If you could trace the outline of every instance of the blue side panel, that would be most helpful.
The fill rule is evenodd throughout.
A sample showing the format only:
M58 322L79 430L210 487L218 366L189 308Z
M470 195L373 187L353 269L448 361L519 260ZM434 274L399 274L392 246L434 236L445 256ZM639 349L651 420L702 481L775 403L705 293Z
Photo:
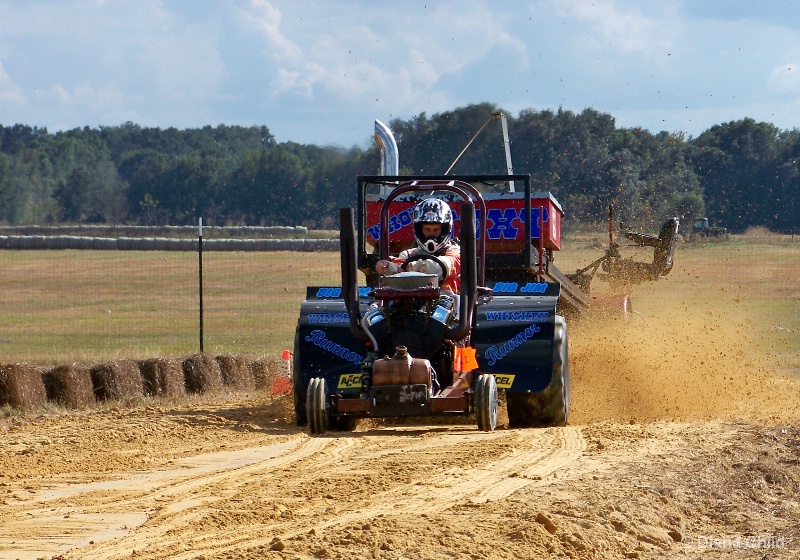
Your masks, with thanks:
M546 295L536 296L517 291L512 295L494 295L491 301L479 304L477 309L476 328L472 339L477 351L477 359L480 371L494 374L499 388L512 392L538 392L544 390L552 379L554 354L553 341L557 296Z
M302 304L297 330L297 345L294 358L295 371L299 373L301 385L305 388L312 377L324 377L331 392L350 392L360 388L360 382L349 389L337 390L343 380L353 380L352 374L360 374L360 366L366 355L367 350L364 344L351 333L348 314L344 302L341 298L341 288L325 287L309 287L307 291L307 298ZM360 304L362 314L366 311L369 301L362 297Z

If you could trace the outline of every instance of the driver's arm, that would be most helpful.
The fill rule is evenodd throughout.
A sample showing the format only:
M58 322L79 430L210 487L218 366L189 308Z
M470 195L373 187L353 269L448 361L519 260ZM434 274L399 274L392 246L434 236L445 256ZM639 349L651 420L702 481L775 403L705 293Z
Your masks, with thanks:
M388 260L381 260L376 263L375 269L378 274L387 275L392 275L400 272L400 265Z
M381 260L376 263L375 269L378 274L387 275L391 275L396 274L402 271L401 265L411 254L409 250L405 250L395 257L390 256L390 260Z

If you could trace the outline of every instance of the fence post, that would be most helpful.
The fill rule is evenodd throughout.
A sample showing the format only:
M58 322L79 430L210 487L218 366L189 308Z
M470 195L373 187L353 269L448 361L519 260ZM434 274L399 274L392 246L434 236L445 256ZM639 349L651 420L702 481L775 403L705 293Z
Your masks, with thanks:
M204 352L203 319L203 262L202 258L203 254L203 221L201 216L199 222L198 249L199 279L199 346L200 352Z

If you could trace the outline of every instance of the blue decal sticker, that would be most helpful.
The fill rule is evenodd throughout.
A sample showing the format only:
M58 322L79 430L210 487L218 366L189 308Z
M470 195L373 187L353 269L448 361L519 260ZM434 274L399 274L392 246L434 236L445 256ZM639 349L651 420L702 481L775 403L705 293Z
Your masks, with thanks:
M363 356L351 350L333 342L326 338L324 331L320 330L313 330L310 334L305 337L305 340L326 351L354 364L360 364L363 360Z
M342 289L338 287L322 287L317 290L316 297L319 298L337 298L341 297Z
M549 312L543 311L488 311L487 310L485 320L488 321L520 322L533 323L545 323L550 314Z
M520 289L520 292L525 293L529 293L544 294L547 288L548 284L546 283L533 283L529 282L524 286Z
M540 328L537 324L532 324L513 338L504 343L500 347L491 346L487 348L484 354L489 366L492 366L535 335L536 333L540 332Z
M492 227L487 227L487 234L489 239L516 239L519 228L512 225L513 220L518 220L518 215L516 209L512 208L507 208L503 209L497 208L492 208L487 210L487 221L492 223Z
M395 215L390 215L389 220L389 234L393 233L412 224L413 220L413 211L414 207L412 206ZM380 223L368 228L368 233L376 240L380 240L381 233L380 228Z
M493 293L516 293L519 287L516 282L496 282L493 288Z
M349 317L348 313L310 313L308 316L308 320L310 324L322 324L345 323L349 323Z

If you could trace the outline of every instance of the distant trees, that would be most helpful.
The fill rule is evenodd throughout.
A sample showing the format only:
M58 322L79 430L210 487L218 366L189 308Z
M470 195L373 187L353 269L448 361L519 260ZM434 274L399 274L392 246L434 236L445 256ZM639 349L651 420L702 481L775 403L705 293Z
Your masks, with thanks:
M51 134L45 129L18 124L0 127L0 222L10 224L67 222L76 223L190 224L200 215L211 224L300 225L336 228L337 207L354 205L356 175L378 173L379 159L376 147L349 149L277 142L266 126L240 127L222 125L189 130L145 128L129 122L117 127L84 128ZM786 131L748 119L717 125L691 140L682 135L616 127L613 116L590 109L580 112L527 109L508 119L515 173L530 173L536 190L553 192L565 209L569 223L604 221L608 204L614 203L619 218L632 225L652 227L673 214L685 222L705 214L716 224L738 232L753 224L788 233L800 225L800 131ZM401 174L443 174L498 106L484 102L437 114L390 122L400 148ZM506 167L499 125L489 124L450 171L459 174L505 173Z
M797 205L798 191L797 155L799 148L797 131L783 133L771 124L758 123L750 118L714 126L702 134L692 143L691 162L702 185L709 216L713 221L733 231L741 231L752 225L763 225L779 231L788 231L800 224Z

